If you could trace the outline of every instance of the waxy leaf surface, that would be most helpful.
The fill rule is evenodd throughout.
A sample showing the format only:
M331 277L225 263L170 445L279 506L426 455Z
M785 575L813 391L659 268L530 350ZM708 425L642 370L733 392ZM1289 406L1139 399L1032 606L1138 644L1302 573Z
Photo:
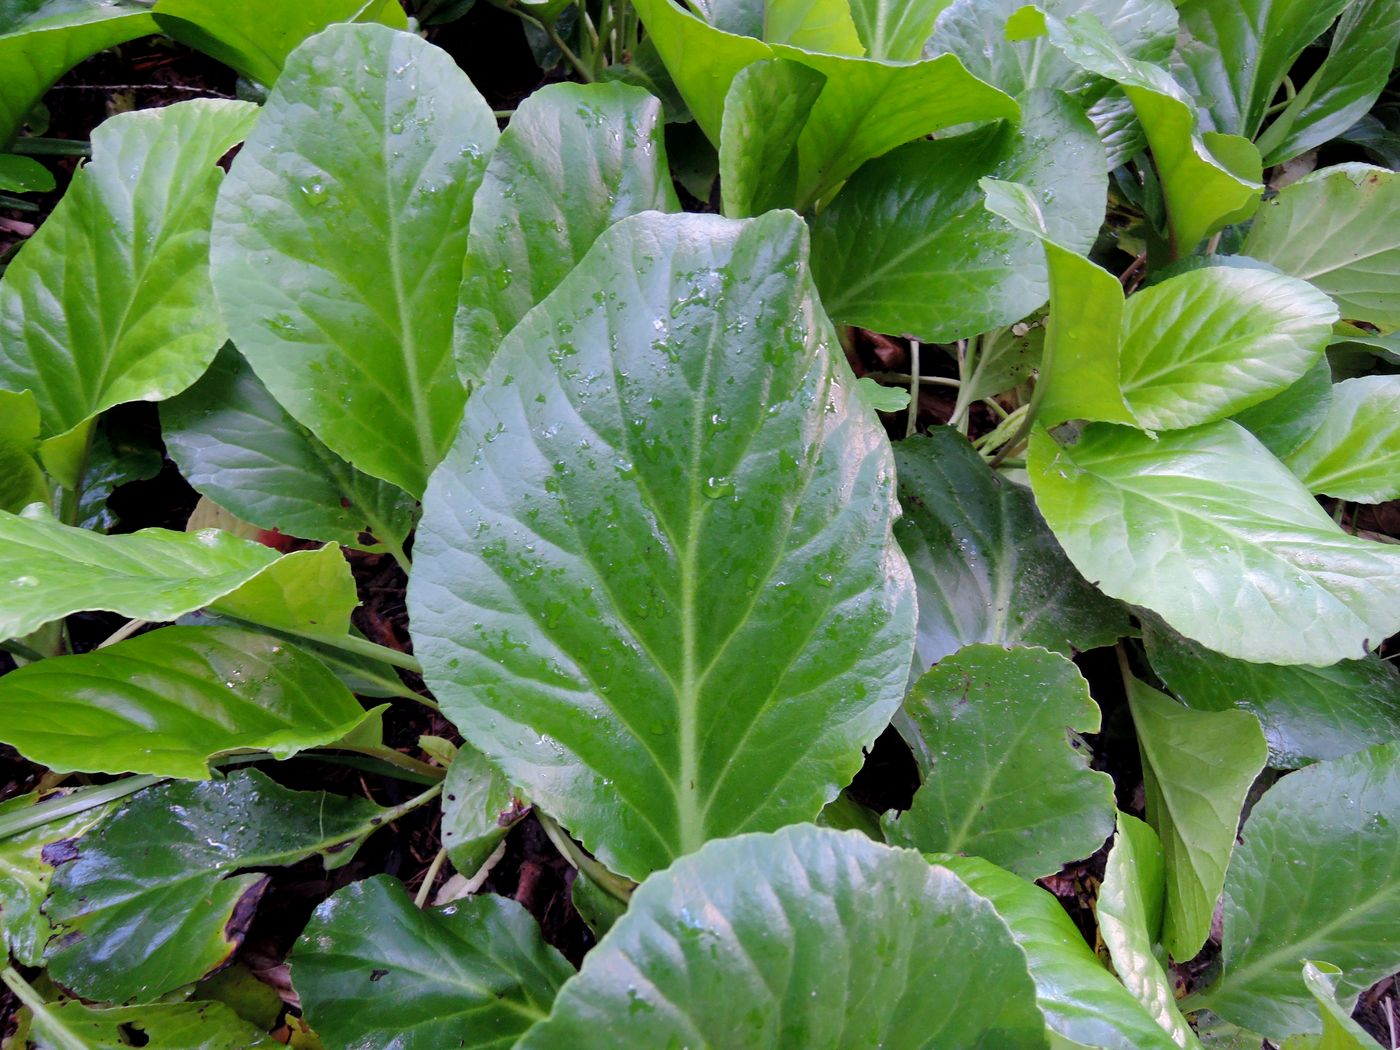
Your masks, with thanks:
M1376 1042L1336 1000L1336 987L1342 971L1328 963L1316 964L1308 960L1303 966L1303 979L1318 1005L1322 1023L1322 1033L1315 1035L1292 1036L1282 1042L1280 1050L1375 1050Z
M726 95L719 150L720 181L724 214L732 219L752 216L790 204L796 192L798 156L796 150L798 139L825 84L825 77L813 68L787 59L777 58L751 63L736 75Z
M1400 497L1400 376L1388 375L1350 378L1334 385L1326 416L1319 427L1286 456L1285 463L1311 491L1340 499L1366 503L1378 503Z

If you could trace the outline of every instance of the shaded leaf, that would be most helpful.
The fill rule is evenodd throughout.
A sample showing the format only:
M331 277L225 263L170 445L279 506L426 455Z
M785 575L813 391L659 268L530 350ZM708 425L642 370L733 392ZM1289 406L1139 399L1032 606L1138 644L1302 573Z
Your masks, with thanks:
M1282 1042L1280 1050L1373 1050L1379 1045L1352 1018L1338 1003L1335 996L1337 983L1342 973L1336 967L1326 963L1315 964L1309 961L1303 966L1303 980L1316 1000L1320 1009L1322 1028L1321 1035L1292 1036Z
M1400 376L1371 376L1348 379L1335 385L1324 422L1286 456L1285 463L1311 491L1355 502L1376 503L1400 497Z
M477 873L509 832L529 811L529 806L517 796L503 776L478 752L468 745L460 748L448 768L443 792L441 835L444 848L456 870L469 878Z
M1311 434L1319 428L1327 417L1333 394L1331 367L1325 353L1302 377L1282 392L1235 415L1233 420L1249 430L1278 458L1283 459Z
M794 199L798 174L797 140L825 83L825 77L815 69L787 59L777 58L751 63L736 75L726 95L719 149L720 175L724 215L733 218L743 218L788 205Z
M33 1010L32 1027L41 1038L40 1046L74 1050L119 1050L139 1045L150 1050L184 1050L196 1046L203 1050L262 1050L283 1045L242 1019L227 1006L216 1002L177 1002L128 1007L96 1008L70 1000Z

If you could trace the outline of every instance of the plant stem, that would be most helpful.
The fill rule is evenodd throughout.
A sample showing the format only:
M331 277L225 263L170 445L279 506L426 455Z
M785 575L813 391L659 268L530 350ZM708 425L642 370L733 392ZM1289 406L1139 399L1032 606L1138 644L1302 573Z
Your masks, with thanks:
M6 965L0 973L0 978L22 1005L30 1009L33 1021L56 1050L87 1050L91 1045L60 1022L49 1008L50 1004L35 991L12 966Z
M388 825L437 798L443 792L443 782L440 781L419 795L399 805L386 810L377 818L377 827Z
M546 24L514 6L508 4L506 9L514 13L520 18L545 32L550 39L584 82L589 83L593 82L594 78L590 69L568 46L561 38L552 24Z
M141 774L106 784L80 788L67 795L0 817L0 840L7 838L86 811L130 795L170 778L148 774Z
M909 383L910 403L907 415L905 437L909 437L916 433L920 387L920 354L921 346L919 340L910 339L910 378Z
M398 769L414 774L426 783L437 783L445 777L445 769L413 758L386 746L355 746L343 744L332 745L335 750L348 751L376 759Z
M148 625L150 621L139 619L132 619L114 632L96 646L98 650L118 643L130 637L143 627Z
M434 883L438 874L447 858L447 852L445 848L440 848L426 872L422 882L415 896L414 903L417 908L422 909L426 906Z
M887 372L867 372L866 377L882 382L911 385L916 378L919 383L936 386L942 386L957 389L961 384L960 380L952 378L939 376L921 376L915 377L905 373Z
M548 815L536 809L535 816L549 839L569 863L611 896L625 905L629 903L634 887L629 881L615 874L584 852L560 826Z
M92 151L91 142L42 137L24 137L16 140L9 148L14 154L90 157Z
M309 641L361 656L418 674L422 673L422 666L412 655L351 635L333 638L319 635Z

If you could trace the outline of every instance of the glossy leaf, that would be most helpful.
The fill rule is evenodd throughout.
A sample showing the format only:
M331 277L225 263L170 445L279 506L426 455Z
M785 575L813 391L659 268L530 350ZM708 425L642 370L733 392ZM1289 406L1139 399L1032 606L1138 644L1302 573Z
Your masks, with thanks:
M1376 656L1339 662L1327 667L1290 666L1244 662L1216 653L1149 621L1144 624L1144 638L1153 670L1182 701L1198 711L1227 711L1237 707L1258 717L1269 746L1271 767L1294 768L1311 762L1339 757L1378 744L1400 739L1400 674L1387 662Z
M1348 164L1319 170L1284 189L1262 208L1245 243L1245 252L1292 275L1307 280L1333 297L1345 318L1388 327L1400 325L1400 199L1400 175L1385 169L1359 164Z
M1235 840L1246 795L1268 758L1268 748L1256 716L1241 710L1199 711L1183 706L1134 678L1126 685L1143 766L1147 819L1161 840L1166 874L1165 908L1160 942L1181 963L1194 958L1206 941Z
M1283 459L1323 424L1328 414L1334 391L1331 368L1326 353L1299 380L1280 393L1233 416L1234 421L1249 430L1278 458Z
M162 435L168 451L192 486L245 521L283 534L360 546L363 532L401 547L415 520L414 500L399 488L356 470L299 424L276 401L230 343L223 348L206 374L184 393L161 405Z
M240 1017L226 1005L216 1002L175 1002L129 1007L93 1008L71 999L58 1004L51 1004L35 1013L31 1025L44 1040L38 1045L69 1050L119 1050L126 1047L141 1046L151 1050L185 1050L196 1046L203 1050L268 1050L283 1045Z
M805 227L789 212L748 220L650 214L623 220L602 236L582 264L507 338L425 500L408 598L415 646L434 694L470 742L612 869L637 878L716 837L813 818L860 767L861 752L890 720L907 681L913 631L913 581L890 532L895 512L892 456L874 415L861 401L807 277Z
M753 216L788 204L795 198L798 170L797 141L824 86L826 77L814 69L787 59L777 58L751 63L735 76L726 95L719 148L720 175L724 214L732 219Z
M208 268L208 231L215 195L224 175L215 162L247 133L257 109L243 102L196 100L158 109L119 114L93 132L93 160L78 172L58 207L10 265L0 285L0 385L11 390L32 389L40 406L45 437L69 431L111 406L135 400L158 401L182 391L201 375L226 337L214 303Z
M211 246L215 291L236 343L275 398L328 447L363 471L419 496L457 429L466 396L452 357L452 325L473 197L498 134L490 109L449 56L414 35L375 25L337 25L322 32L293 52L218 197Z
M1286 1034L1316 1030L1315 1004L1300 971L1304 959L1326 959L1343 971L1335 994L1344 1011L1350 1011L1359 993L1400 966L1400 796L1400 744L1392 743L1316 764L1284 777L1252 808L1227 876L1223 906L1222 975L1204 997L1204 1005L1222 1016L1277 1041Z
M1316 964L1310 961L1303 966L1303 980L1317 1002L1321 1017L1322 1031L1320 1035L1293 1036L1283 1041L1280 1050L1374 1050L1378 1045L1374 1039L1352 1019L1351 1015L1338 1004L1336 997L1336 986L1342 971L1328 963Z
M1201 1046L1176 1005L1172 981L1152 950L1162 923L1165 892L1164 864L1161 846L1151 827L1126 813L1118 813L1118 830L1109 856L1096 907L1101 937L1110 953L1119 977L1176 1045L1186 1050Z
M99 51L156 31L147 6L125 0L6 0L0 4L0 68L5 71L0 81L0 151L12 143L35 104L65 72Z
M38 405L31 392L0 391L0 511L18 513L31 503L48 501L48 485L38 461L40 422Z
M1049 892L978 857L938 856L929 858L952 871L978 895L990 901L1010 928L1014 938L1026 953L1037 992L1037 1000L1051 1030L1077 1044L1114 1050L1168 1050L1176 1046L1137 999L1117 980L1091 948L1061 904Z
M460 748L448 768L443 792L441 835L444 848L456 870L469 878L477 873L516 823L529 813L529 806L519 798L505 779L479 752L468 745Z
M642 883L626 912L555 999L553 1013L522 1040L522 1049L689 1045L728 1050L751 1047L814 1050L880 1045L894 1049L983 1045L1032 1048L1047 1045L1025 957L990 904L944 868L931 865L915 853L888 849L854 833L797 825L772 834L753 834L718 841ZM997 987L994 997L976 990Z
M334 743L361 722L366 714L350 692L316 659L270 636L228 628L172 627L128 640L88 654L53 658L23 667L0 678L0 738L31 760L60 772L147 773L189 779L207 779L211 758L239 750L265 751L285 759L306 748Z
M555 84L539 90L521 103L500 139L475 198L454 340L462 378L478 383L504 335L564 278L604 230L621 218L646 210L679 211L667 168L660 103L640 89L620 84Z
M546 1017L558 988L574 970L555 949L545 944L534 918L517 902L492 894L465 898L441 909L419 910L397 880L382 875L345 887L320 905L291 955L292 977L310 1022L330 1046L384 1050L437 1050L442 1047L508 1048L536 1022Z
M1345 658L1356 658L1400 627L1400 551L1343 533L1297 480L1241 427L1225 422L1152 436L1128 428L1092 423L1071 446L1061 446L1044 430L1033 433L1027 465L1039 508L1075 566L1107 594L1154 610L1179 632L1228 655L1250 661L1324 666Z
M1373 504L1400 497L1400 376L1369 376L1345 380L1335 385L1328 412L1320 427L1287 456L1285 463L1311 491L1340 499Z
M1067 862L1092 855L1111 833L1114 809L1112 780L1107 774L1089 770L1087 748L1078 734L1099 731L1100 713L1076 667L1066 657L1041 649L1010 649L976 643L941 661L917 681L906 698L900 728L913 752L923 780L908 811L883 823L890 842L927 851L977 855L1028 879L1054 874Z
M910 437L894 445L902 515L894 530L913 570L918 596L916 671L920 673L965 645L977 642L1044 647L1064 653L1111 644L1130 630L1125 611L1088 584L1069 562L1026 491L991 470L962 435L950 428L935 427L925 436Z
M339 549L334 544L315 550L295 551L281 557L238 588L213 600L209 605L213 613L303 638L336 640L344 637L350 628L350 616L359 603L354 579L349 565Z
M212 529L190 534L151 529L120 536L106 536L58 524L50 518L0 514L0 580L5 581L7 596L0 613L0 639L27 635L44 624L76 612L100 609L151 621L168 621L202 606L244 584L278 558L273 550Z
M0 191L15 193L44 193L55 189L56 182L51 172L42 164L31 157L0 153Z
M948 6L949 0L850 0L850 13L861 42L869 58L893 61L912 61L918 59L940 13Z
M376 829L384 811L365 800L283 789L259 772L235 771L225 780L168 783L149 788L130 798L104 825L100 834L84 836L54 873L46 912L60 933L46 952L50 975L63 986L91 1000L148 1002L217 968L238 948L269 877L256 870L288 864L318 853L342 863L353 857L353 845Z
M401 30L409 27L402 7L393 0L300 0L292 5L279 0L246 0L237 4L222 3L217 0L158 0L153 12L157 24L164 33L219 60L247 78L270 86L276 81L289 54L306 39L335 22L379 22Z
M926 341L950 342L1019 320L1044 304L1048 294L1044 255L1037 239L983 209L978 179L989 177L1020 182L1036 195L1049 238L1076 254L1089 251L1102 220L1106 188L1104 155L1098 137L1080 108L1059 93L1039 92L1022 100L1023 120L1019 126L998 125L951 138L910 143L865 165L813 222L813 267L824 304L834 319L888 333L913 335Z

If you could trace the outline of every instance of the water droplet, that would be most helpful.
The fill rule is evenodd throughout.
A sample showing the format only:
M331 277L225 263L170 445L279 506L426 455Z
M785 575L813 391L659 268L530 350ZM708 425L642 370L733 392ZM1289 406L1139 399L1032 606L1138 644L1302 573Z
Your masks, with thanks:
M703 490L706 497L710 499L718 499L730 494L734 491L734 484L732 479L726 476L711 476L706 479Z

